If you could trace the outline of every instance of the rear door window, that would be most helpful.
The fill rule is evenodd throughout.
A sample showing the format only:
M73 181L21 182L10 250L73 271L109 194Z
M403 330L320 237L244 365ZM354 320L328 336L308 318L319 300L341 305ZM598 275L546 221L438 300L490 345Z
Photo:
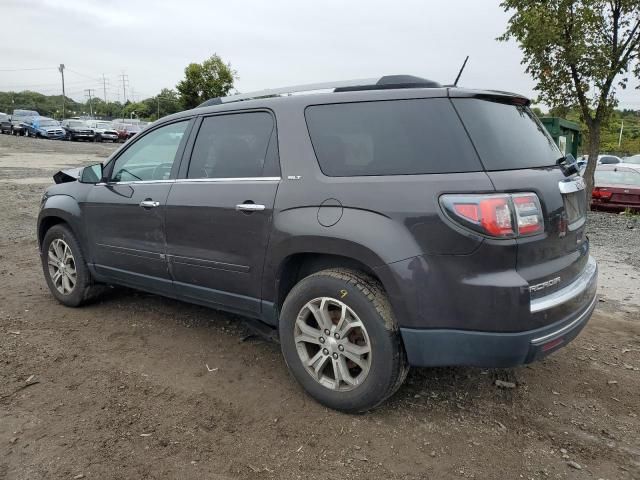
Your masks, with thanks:
M542 124L528 107L474 98L458 98L452 100L487 171L520 169L542 167L555 165L556 161L563 156L559 149Z
M322 172L329 177L446 173L478 171L482 169L472 145L449 100L444 98L332 104L309 106L304 112L311 140Z
M275 145L274 126L274 120L268 112L248 112L243 113L218 115L204 118L194 145L187 175L189 179L216 178L251 178L265 175L272 165Z

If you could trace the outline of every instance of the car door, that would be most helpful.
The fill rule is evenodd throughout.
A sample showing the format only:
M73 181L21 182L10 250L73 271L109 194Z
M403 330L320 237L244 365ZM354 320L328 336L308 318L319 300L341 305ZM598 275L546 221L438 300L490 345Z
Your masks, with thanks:
M255 316L260 316L261 277L269 235L274 202L280 178L274 116L265 110L209 116L202 119L189 158L184 158L180 177L172 188L167 201L166 220L167 254L176 292L181 297L212 306Z
M120 283L160 293L170 293L172 289L165 254L164 216L167 196L177 174L178 160L184 147L189 124L188 119L155 128L129 145L104 171L108 181L96 185L89 194L83 208L83 213L86 219L87 233L92 250L92 258L97 274Z

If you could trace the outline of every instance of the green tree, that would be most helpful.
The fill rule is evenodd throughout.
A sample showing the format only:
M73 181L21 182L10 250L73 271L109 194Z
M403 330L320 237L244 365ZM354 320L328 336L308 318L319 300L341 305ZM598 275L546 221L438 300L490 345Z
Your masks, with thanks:
M536 82L535 88L539 95L539 100L553 107L568 108L577 106L588 131L588 150L589 160L585 175L588 195L593 187L593 177L600 148L602 127L607 123L616 104L616 87L625 88L630 75L640 76L640 0L503 0L501 6L508 12L512 12L506 32L498 39L504 41L515 39L523 52L523 63Z
M144 103L148 105L148 109L153 113L149 116L153 120L178 112L182 109L180 99L176 91L172 89L163 88L159 94L153 97L143 100Z
M189 64L185 69L185 79L179 82L176 87L179 94L182 105L185 109L190 109L211 98L225 96L234 87L234 82L237 78L237 72L232 69L230 63L225 64L221 58L216 53L201 64L195 63Z

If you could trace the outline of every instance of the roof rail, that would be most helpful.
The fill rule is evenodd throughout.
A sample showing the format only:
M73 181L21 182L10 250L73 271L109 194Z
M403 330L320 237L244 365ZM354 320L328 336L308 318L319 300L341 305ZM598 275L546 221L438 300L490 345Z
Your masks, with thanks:
M252 99L274 97L305 92L313 92L323 90L330 90L334 92L360 91L365 90L411 88L436 88L442 86L434 81L418 77L407 75L392 75L378 78L362 79L319 83L277 88L222 97L216 97L206 101L199 105L198 108L214 105L229 103Z

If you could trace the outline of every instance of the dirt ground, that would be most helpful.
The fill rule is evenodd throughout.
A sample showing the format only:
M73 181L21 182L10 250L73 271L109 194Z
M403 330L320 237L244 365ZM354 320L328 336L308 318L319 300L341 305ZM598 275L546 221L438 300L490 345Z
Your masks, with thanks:
M609 214L591 214L589 232L595 257L600 261L600 300L595 315L577 340L540 363L508 371L466 368L412 369L405 385L383 407L369 414L353 416L328 410L307 397L288 374L277 345L252 336L238 317L125 289L113 289L99 302L77 310L63 307L49 294L40 268L34 229L41 193L59 167L102 161L116 146L49 141L0 136L0 479L315 479L373 478L388 479L640 479L640 221ZM496 378L517 383L516 389L501 389L495 385Z

